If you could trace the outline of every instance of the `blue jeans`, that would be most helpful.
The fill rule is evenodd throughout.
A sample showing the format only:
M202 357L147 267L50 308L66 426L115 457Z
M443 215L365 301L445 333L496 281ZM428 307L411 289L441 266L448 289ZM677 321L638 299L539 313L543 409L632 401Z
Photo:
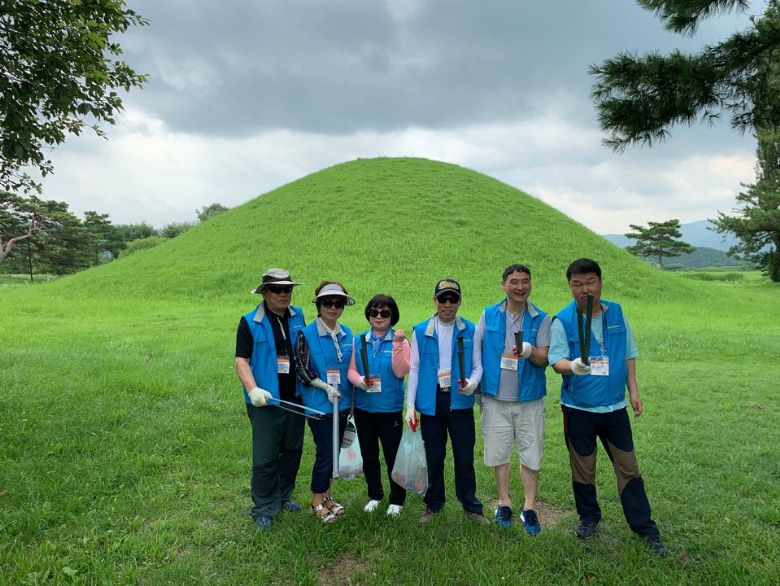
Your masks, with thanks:
M329 489L332 477L333 459L333 418L331 414L320 419L307 419L311 430L316 447L315 456L311 479L311 493L326 493ZM349 410L339 412L339 430L338 437L339 447L343 439Z

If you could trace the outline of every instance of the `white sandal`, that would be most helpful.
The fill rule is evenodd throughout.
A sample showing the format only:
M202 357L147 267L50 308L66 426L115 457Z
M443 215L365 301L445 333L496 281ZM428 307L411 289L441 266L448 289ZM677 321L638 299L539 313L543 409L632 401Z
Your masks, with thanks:
M323 504L330 510L333 515L337 516L341 516L345 514L345 510L344 506L337 502L333 499L332 495L324 495L323 500Z
M311 512L325 524L330 524L336 521L336 515L322 502L317 505L311 505ZM325 513L321 512L325 510Z

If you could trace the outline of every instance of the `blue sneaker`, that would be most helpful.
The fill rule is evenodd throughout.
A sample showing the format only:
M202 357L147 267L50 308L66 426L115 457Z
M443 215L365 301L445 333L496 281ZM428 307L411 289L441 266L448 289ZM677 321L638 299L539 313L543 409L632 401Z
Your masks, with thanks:
M532 510L526 510L524 509L521 513L520 517L524 525L526 532L530 535L536 535L541 532L541 528L536 511Z
M271 517L264 516L260 516L255 518L254 522L258 529L262 531L268 531L272 528L273 521Z
M498 506L495 512L495 522L498 527L502 529L510 529L512 525L512 519L513 513L511 507L509 506L498 505Z
M301 505L291 500L285 500L287 501L282 501L281 506L281 511L292 512L300 512L302 509Z

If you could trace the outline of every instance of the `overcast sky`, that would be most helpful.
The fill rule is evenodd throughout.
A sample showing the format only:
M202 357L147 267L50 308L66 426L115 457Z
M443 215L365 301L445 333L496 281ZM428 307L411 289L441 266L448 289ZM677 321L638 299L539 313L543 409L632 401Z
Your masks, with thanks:
M683 223L712 217L732 208L741 183L754 181L755 141L730 129L727 117L713 127L673 128L671 140L650 149L634 148L619 156L601 145L587 68L621 52L694 51L746 27L748 17L732 13L709 20L692 38L666 32L657 18L630 0L288 0L129 0L127 4L151 22L120 37L128 64L151 78L145 88L131 92L116 126L107 128L109 141L87 135L71 138L52 153L56 173L44 179L46 197L67 201L77 214L89 209L109 213L114 224L146 221L158 227L170 222L195 220L195 209L216 202L232 207L321 168L362 157L417 156L458 164L498 178L541 199L599 233L626 232L629 224L678 217ZM762 13L764 2L753 2L751 12Z

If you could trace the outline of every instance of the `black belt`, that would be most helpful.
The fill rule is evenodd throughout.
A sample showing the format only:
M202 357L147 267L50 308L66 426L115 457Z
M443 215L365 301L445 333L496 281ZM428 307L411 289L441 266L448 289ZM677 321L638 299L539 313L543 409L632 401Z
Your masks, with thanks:
M437 392L448 393L450 393L451 389L452 388L448 386L446 387L441 387L441 386L437 384Z

